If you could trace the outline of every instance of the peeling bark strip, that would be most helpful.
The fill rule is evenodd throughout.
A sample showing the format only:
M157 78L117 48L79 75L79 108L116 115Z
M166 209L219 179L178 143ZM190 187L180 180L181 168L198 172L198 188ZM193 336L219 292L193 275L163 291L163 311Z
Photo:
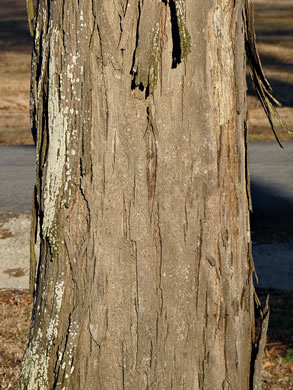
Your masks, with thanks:
M281 103L274 97L272 88L269 82L266 78L263 70L259 54L256 45L256 38L254 22L254 9L251 0L245 0L244 24L245 28L245 43L247 56L251 70L251 78L255 89L271 126L272 130L279 145L283 148L280 142L275 129L274 120L285 130L291 135L293 135L293 133L287 126L280 117L276 108L276 106L281 106Z
M152 93L157 83L158 70L160 31L160 22L163 3L159 0L155 1L141 2L138 3L139 11L137 38L137 46L135 52L135 62L132 71L134 75L134 80L137 87L149 89L149 93Z
M146 2L140 1L138 2L139 13L137 35L137 46L134 55L134 64L132 70L135 86L146 90L147 95L153 92L157 83L158 75L158 66L160 59L160 54L161 40L164 33L164 27L162 22L163 10L167 2L160 0ZM186 27L185 16L185 0L169 0L170 12L171 10L173 49L173 62L175 68L189 53L191 49L191 38Z
M261 311L262 321L260 333L256 342L253 349L253 353L255 357L253 361L252 360L253 365L251 374L252 378L252 390L261 390L262 386L262 375L263 359L268 327L270 311L269 308L269 296L267 296L266 302L263 311Z
M34 27L35 15L34 4L33 0L26 0L27 14L28 18L28 22L31 36L33 37L34 35Z

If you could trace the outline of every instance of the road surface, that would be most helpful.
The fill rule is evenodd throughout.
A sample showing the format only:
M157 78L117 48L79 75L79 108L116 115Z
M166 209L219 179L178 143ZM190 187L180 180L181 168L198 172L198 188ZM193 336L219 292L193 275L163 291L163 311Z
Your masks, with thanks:
M253 207L254 211L252 216L253 244L253 252L256 268L260 282L260 287L267 288L278 288L288 290L293 290L293 143L284 143L284 149L280 148L277 143L257 142L249 145L249 153ZM28 245L30 224L28 215L31 211L32 188L35 182L35 152L34 147L0 146L0 218L2 216L2 226L0 221L0 238L6 237L0 241L0 287L16 287L23 288L28 285ZM6 218L8 213L11 218Z
M251 188L253 204L252 225L253 230L263 234L270 233L279 237L291 236L293 240L293 142L288 142L284 143L284 149L281 149L276 142L254 142L249 145L249 153L251 180Z
M32 146L0 146L0 213L31 213L33 187L35 182L35 148Z

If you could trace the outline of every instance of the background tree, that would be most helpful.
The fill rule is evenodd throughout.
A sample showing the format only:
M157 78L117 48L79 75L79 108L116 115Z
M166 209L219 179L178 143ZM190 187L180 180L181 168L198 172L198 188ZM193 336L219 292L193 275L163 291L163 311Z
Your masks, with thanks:
M23 362L22 389L189 389L259 389L262 349L267 322L263 322L263 332L256 339L254 328L254 295L249 218L249 192L246 147L245 18L244 1L218 0L179 0L159 1L127 0L79 2L38 0L34 15L32 1L29 16L34 36L31 95L32 126L37 142L37 183L35 192L32 249L31 283L35 297L30 338ZM34 239L40 235L40 254L37 259L34 252Z

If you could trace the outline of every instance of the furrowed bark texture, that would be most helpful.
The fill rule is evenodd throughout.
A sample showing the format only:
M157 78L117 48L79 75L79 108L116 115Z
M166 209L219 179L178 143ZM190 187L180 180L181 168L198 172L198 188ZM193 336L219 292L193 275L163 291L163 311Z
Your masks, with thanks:
M39 0L35 23L35 42L33 55L31 109L33 129L37 137L37 181L35 210L38 220L41 248L32 273L36 273L34 307L30 338L23 362L22 389L174 390L213 389L250 389L253 375L252 346L254 331L252 265L250 253L246 145L244 130L246 117L244 39L241 2L226 0L147 1L127 0L72 2Z

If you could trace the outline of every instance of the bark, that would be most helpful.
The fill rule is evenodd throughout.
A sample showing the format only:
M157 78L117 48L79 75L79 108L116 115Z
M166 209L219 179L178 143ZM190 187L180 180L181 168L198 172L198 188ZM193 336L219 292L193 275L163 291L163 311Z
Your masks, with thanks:
M21 389L96 389L100 390L173 389L251 389L253 385L255 359L253 283L249 218L249 193L246 148L246 97L244 32L242 16L243 2L224 0L184 0L155 1L129 0L74 2L39 0L35 22L31 104L32 126L37 139L37 181L34 213L38 220L33 226L32 239L40 237L40 255L32 264L32 284L34 288L34 308L29 342L23 361Z

